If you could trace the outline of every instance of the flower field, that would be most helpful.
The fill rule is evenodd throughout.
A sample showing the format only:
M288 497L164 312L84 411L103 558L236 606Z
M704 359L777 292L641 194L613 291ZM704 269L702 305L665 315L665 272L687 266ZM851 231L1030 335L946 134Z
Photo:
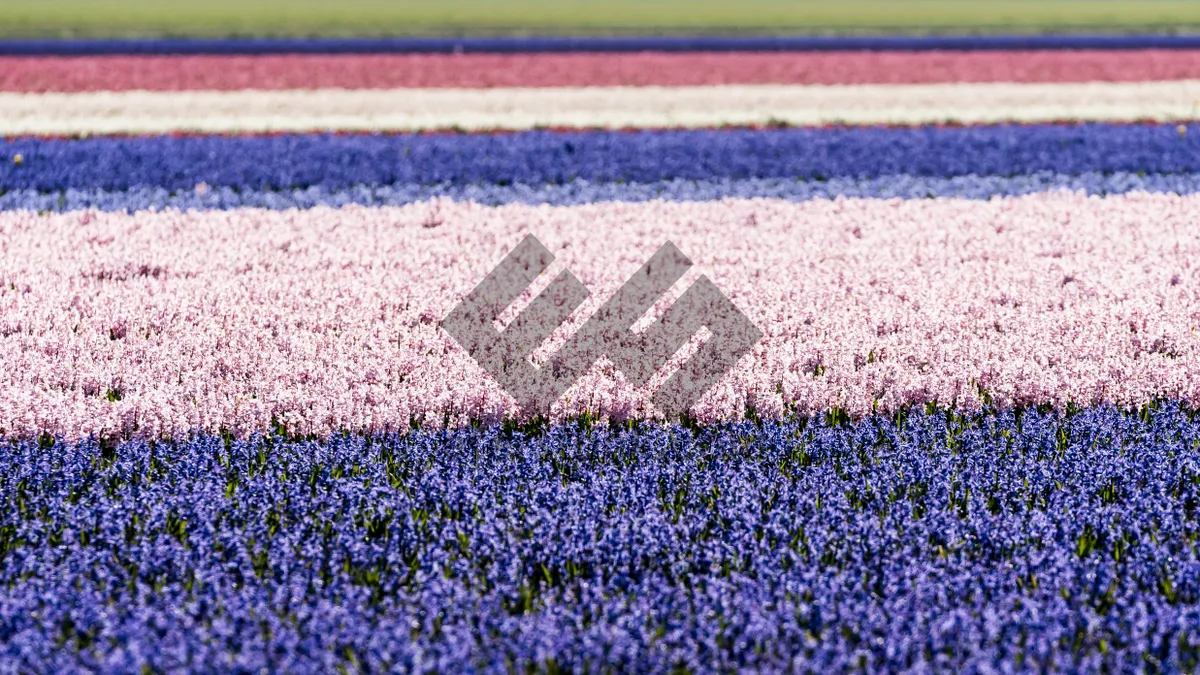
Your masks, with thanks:
M2 611L9 663L46 663L48 670L109 669L268 671L530 669L655 670L1089 670L1188 670L1200 660L1197 563L1200 423L1177 407L1165 406L1135 417L1104 407L1065 418L1053 413L912 416L831 427L821 418L807 423L739 423L701 432L660 427L583 431L564 426L533 438L494 429L295 441L272 437L244 441L202 436L167 444L133 440L115 447L89 442L49 446L33 441L3 448L3 490L12 496L15 524L0 532L7 585Z
M1008 50L916 39L851 49L776 48L687 51L649 37L593 52L530 39L526 52L467 40L465 53L289 50L250 40L195 54L169 40L146 43L148 54L100 41L69 57L32 42L0 48L0 584L0 672L1196 672L1200 662L1200 66L1200 51L1185 38L1088 46L1047 37ZM546 243L556 260L498 320L507 324L560 272L571 270L591 295L530 357L540 367L667 240L695 263L640 323L647 326L704 274L763 332L762 340L682 418L668 419L650 403L655 388L707 338L698 334L643 388L602 359L541 417L525 413L439 323L527 233Z

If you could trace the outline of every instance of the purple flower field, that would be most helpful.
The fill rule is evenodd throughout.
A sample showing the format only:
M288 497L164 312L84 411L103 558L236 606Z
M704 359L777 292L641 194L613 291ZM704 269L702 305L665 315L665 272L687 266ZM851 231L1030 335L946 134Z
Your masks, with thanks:
M44 662L58 672L170 671L303 672L410 670L696 672L737 669L810 671L931 669L979 672L1014 670L1191 670L1200 662L1200 425L1195 412L1170 402L1136 411L921 413L847 423L835 416L783 423L732 423L701 430L651 424L587 428L567 424L543 430L475 429L306 441L273 434L243 441L211 435L170 442L73 443L46 438L0 446L6 473L0 480L0 497L11 511L0 535L0 669L22 671Z

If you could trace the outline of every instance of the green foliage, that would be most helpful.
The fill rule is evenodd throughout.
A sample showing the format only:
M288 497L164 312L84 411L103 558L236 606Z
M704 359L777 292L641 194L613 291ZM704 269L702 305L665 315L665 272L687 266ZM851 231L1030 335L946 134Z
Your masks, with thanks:
M0 15L0 37L292 36L330 36L538 34L785 33L794 34L920 32L948 33L1011 32L1175 31L1200 28L1200 3L1183 0L974 0L965 3L960 0L842 0L836 3L813 0L745 0L736 4L714 0L445 0L435 3L416 0L345 0L335 3L318 0L212 0L200 3L177 0L6 0Z

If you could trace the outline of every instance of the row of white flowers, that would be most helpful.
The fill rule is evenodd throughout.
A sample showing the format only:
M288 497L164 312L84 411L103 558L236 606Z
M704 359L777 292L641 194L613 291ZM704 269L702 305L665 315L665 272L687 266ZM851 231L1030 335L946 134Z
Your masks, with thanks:
M62 93L0 93L0 135L207 132L398 131L450 129L481 130L521 130L542 127L585 128L709 127L727 125L852 125L1082 121L1190 120L1200 118L1200 79L1153 82L888 84L836 85L759 85L454 89L450 88L360 90L331 89L264 91L134 91Z

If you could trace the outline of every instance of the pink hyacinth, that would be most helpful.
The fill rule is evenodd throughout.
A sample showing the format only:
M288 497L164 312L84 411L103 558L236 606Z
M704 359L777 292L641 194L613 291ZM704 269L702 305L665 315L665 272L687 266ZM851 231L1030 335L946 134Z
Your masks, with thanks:
M1199 322L1200 196L1134 194L1104 198L1057 193L986 201L838 199L794 203L774 200L491 207L443 200L397 208L354 207L283 211L0 213L0 425L5 433L173 435L224 428L241 435L268 428L273 420L301 433L408 428L411 419L433 426L518 414L512 401L437 324L525 233L534 234L558 256L548 275L569 268L591 291L590 298L535 356L543 359L665 241L672 240L697 266L657 305L660 312L700 274L707 274L759 327L766 336L692 411L704 421L743 416L749 406L765 417L840 407L855 415L929 402L973 408L987 395L995 405L1073 402L1136 405L1160 394L1200 401L1200 365L1196 327ZM653 417L650 390L632 387L612 365L601 360L553 409L557 419L589 411L610 418ZM549 277L539 279L518 304L528 301Z

